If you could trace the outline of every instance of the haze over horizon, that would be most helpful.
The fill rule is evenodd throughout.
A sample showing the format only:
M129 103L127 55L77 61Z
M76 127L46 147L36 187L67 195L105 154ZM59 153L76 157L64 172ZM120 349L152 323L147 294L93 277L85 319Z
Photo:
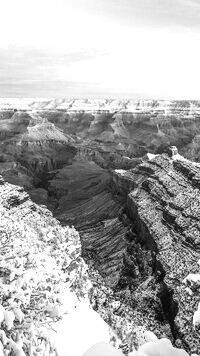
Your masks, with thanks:
M200 33L200 2L196 0L30 0L0 0L1 19L0 28L1 33L0 46L0 97L26 97L105 98L160 99L200 99L200 51L199 47Z

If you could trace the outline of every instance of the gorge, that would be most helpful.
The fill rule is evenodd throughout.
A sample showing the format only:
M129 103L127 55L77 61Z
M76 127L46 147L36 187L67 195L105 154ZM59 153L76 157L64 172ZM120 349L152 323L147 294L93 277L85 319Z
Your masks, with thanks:
M82 256L89 267L89 274L94 286L91 297L92 306L116 332L121 342L120 346L125 353L132 351L133 346L137 348L142 339L145 330L153 331L157 336L170 338L173 344L191 353L199 353L199 326L193 323L193 316L199 301L199 279L190 276L200 273L198 264L200 240L200 200L199 196L200 180L200 102L196 101L71 100L0 99L0 174L5 182L22 187L30 196L33 202L49 209L62 226L74 226L81 236Z

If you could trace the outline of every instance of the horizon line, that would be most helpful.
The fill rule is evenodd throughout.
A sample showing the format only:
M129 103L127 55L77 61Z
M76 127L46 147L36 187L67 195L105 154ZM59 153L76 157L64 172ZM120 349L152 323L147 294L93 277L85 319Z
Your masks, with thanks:
M130 97L119 96L115 97L110 97L104 96L106 97L98 96L92 97L90 96L86 97L66 96L52 97L48 97L40 96L42 97L36 96L0 96L0 100L2 99L15 100L13 99L24 100L126 100L145 101L200 101L200 96L198 99L186 98L158 98L153 97L155 98L148 97L142 98L143 97L138 98Z

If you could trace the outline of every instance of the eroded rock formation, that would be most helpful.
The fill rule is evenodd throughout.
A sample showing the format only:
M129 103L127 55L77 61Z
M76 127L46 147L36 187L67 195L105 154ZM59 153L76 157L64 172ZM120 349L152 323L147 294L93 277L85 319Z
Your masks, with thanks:
M101 180L102 172L99 167L107 171L111 169L127 169L134 168L137 164L142 162L143 156L149 152L153 154L162 152L164 148L170 145L175 145L184 156L198 161L200 127L199 123L200 105L199 101L165 101L103 100L58 100L0 99L0 173L8 182L22 186L32 194L32 198L37 202L45 204L52 210L63 207L63 203L60 199L67 196L68 201L72 201L69 195L70 181L77 179L72 172L77 172L79 168L85 179L88 171L88 182L95 185L97 181L97 175ZM69 185L66 181L66 174L69 175ZM93 168L89 162L94 162ZM39 190L43 188L47 192ZM94 184L92 175L94 173ZM80 198L82 199L83 189Z
M46 153L48 166L48 155L55 157L56 144L69 144L76 146L81 155L86 156L106 167L123 168L131 168L138 163L138 158L148 152L159 153L166 147L170 145L176 145L180 152L184 152L187 157L198 159L200 126L199 125L200 105L199 101L172 101L96 100L49 100L37 101L25 99L20 100L0 99L0 139L2 147L2 162L10 162L15 150L16 159L23 154L23 146L38 153L40 145L46 146L42 157L44 162ZM6 145L6 152L3 151ZM50 146L54 146L52 151Z
M189 273L199 273L199 267L197 263L199 258L200 234L200 202L199 193L200 165L193 162L188 161L171 149L167 152L154 158L151 160L140 165L127 173L127 181L129 182L131 175L135 184L135 189L130 192L127 203L128 207L128 214L135 223L135 231L140 244L143 248L151 252L152 264L152 272L155 278L160 283L160 299L162 303L163 313L166 319L169 323L174 337L180 343L189 351L195 353L199 353L199 331L198 327L194 328L193 323L193 315L196 309L199 298L199 293L198 286L194 286L189 289L182 283ZM125 181L126 173L121 172L122 181ZM119 180L119 170L117 174Z

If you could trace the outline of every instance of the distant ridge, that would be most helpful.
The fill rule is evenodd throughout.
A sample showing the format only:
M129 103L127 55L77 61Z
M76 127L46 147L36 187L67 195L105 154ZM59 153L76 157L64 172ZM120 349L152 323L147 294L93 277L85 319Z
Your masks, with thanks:
M0 98L0 110L11 110L13 109L26 111L33 110L40 111L51 110L55 110L80 111L94 112L99 111L106 111L113 112L117 111L130 112L134 113L141 109L146 110L152 109L156 111L163 111L164 113L172 107L177 109L180 108L187 110L194 111L200 111L200 100L138 100L130 99L132 100L114 99L65 99L43 98Z

